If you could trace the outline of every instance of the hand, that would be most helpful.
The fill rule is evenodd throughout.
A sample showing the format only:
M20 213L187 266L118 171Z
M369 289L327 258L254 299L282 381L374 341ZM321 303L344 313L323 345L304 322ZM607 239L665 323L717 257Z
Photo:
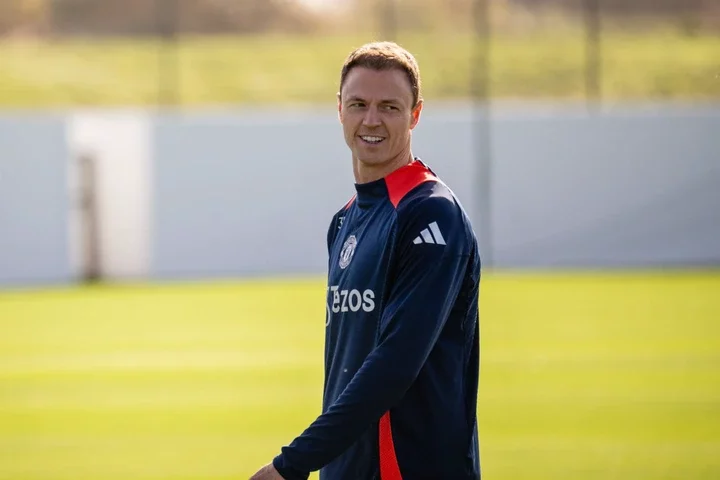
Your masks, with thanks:
M250 478L250 480L285 480L277 471L271 462L263 467Z

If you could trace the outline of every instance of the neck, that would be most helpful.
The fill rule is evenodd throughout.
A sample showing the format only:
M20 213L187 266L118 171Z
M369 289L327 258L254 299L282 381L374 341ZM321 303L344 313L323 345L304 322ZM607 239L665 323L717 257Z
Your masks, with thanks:
M368 183L383 178L392 172L412 162L414 158L409 148L403 150L400 154L386 162L376 165L368 165L358 160L357 157L353 156L353 171L356 184Z

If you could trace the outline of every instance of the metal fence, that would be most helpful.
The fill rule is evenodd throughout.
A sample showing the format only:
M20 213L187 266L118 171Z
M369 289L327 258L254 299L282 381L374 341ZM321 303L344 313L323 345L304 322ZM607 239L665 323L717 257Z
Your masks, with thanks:
M623 99L695 99L720 98L720 2L709 0L183 0L0 0L0 87L0 107L33 107L95 105L156 105L189 106L208 104L307 103L333 101L340 62L353 47L372 39L393 39L411 49L418 57L423 73L426 97L437 99L498 98L560 98L596 102Z

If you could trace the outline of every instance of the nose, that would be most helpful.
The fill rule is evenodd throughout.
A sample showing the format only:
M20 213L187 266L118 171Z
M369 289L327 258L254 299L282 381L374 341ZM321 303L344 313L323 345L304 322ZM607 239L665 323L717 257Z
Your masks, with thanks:
M375 127L381 124L379 115L378 110L376 106L369 106L363 119L363 125L369 127Z

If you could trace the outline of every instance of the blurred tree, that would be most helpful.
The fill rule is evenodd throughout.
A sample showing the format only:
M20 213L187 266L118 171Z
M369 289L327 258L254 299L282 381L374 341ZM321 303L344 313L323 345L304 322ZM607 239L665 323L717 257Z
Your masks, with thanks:
M6 34L11 28L19 23L21 9L18 0L5 0L0 2L0 34Z
M41 33L46 30L49 19L49 0L0 0L0 34L21 35L26 36Z
M310 5L309 0L0 0L0 34L42 33L51 28L55 35L147 36L160 34L168 30L179 33L206 34L246 34L266 32L282 33L349 32L387 31L428 33L437 32L467 32L472 27L471 16L473 0L342 0L344 9L325 9ZM714 32L720 25L720 0L599 0L605 26L628 24L635 30L645 23L655 27L660 25L671 26L692 36L709 27ZM527 32L547 21L553 28L563 21L581 22L587 0L491 0L493 31ZM394 13L388 18L389 5Z
M287 33L311 32L319 28L322 23L321 15L294 0L91 0L55 0L54 25L56 32L66 34L123 36L128 35L157 35L163 27L167 27L167 19L177 22L173 29L176 33L213 34L269 32L273 31Z

